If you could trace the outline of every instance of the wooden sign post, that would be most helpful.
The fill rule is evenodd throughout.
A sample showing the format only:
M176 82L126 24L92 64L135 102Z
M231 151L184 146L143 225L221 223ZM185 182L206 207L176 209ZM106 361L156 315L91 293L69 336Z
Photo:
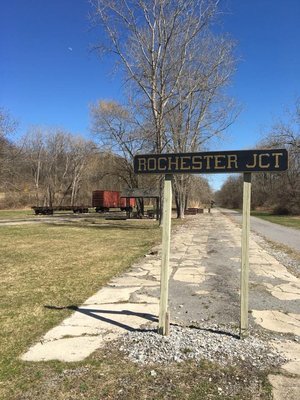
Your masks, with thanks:
M241 258L241 272L240 276L241 280L240 291L240 336L246 336L248 332L248 291L249 283L248 285L249 275L249 246L250 226L251 192L251 173L244 173L243 194L243 203L242 226L242 235Z
M159 322L159 332L164 335L168 335L169 329L168 292L169 270L170 241L172 199L172 191L171 182L172 174L178 173L183 174L190 173L194 174L209 173L244 173L243 202L242 245L241 268L240 309L240 337L246 336L248 329L248 292L249 258L250 215L251 193L251 172L276 172L285 171L288 167L288 155L286 149L267 149L265 150L252 150L213 152L138 155L134 157L134 172L138 174L165 174L164 191L163 222L162 251Z
M169 274L170 243L171 233L171 223L172 201L172 175L166 175L164 183L163 212L163 219L162 242L162 251L161 270L160 293L159 318L159 325L158 329L159 333L165 335L169 335L169 321L168 298Z

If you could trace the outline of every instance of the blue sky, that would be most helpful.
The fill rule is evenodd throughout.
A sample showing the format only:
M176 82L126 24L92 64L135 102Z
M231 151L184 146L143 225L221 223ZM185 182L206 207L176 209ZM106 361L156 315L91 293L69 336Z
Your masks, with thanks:
M97 40L98 32L90 28L88 17L89 5L87 0L0 0L0 104L19 120L18 134L24 133L30 125L51 125L63 127L74 133L89 135L89 104L100 98L108 99L113 98L118 99L122 98L122 85L118 76L112 73L113 65L109 58L102 60L90 48ZM277 118L283 116L286 109L291 108L296 98L300 96L300 0L223 0L220 5L224 13L221 17L223 31L229 33L237 42L236 54L239 60L236 73L228 90L242 106L242 112L232 127L226 132L224 141L214 144L211 150L252 148ZM224 175L212 176L212 184L216 189L224 179Z

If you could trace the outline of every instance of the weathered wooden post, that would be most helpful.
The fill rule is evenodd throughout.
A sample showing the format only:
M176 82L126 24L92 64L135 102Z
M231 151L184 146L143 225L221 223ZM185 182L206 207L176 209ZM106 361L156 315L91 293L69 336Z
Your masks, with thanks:
M159 323L158 330L160 334L165 335L169 335L169 321L168 298L169 274L170 241L171 231L171 223L172 201L172 175L165 175L164 186L163 220L162 243L161 279L160 280L160 292L159 315Z
M249 281L249 247L250 225L251 194L251 173L244 173L243 176L244 180L243 187L243 203L242 226L242 235L241 258L241 276L240 299L240 337L245 337L248 333L248 303Z

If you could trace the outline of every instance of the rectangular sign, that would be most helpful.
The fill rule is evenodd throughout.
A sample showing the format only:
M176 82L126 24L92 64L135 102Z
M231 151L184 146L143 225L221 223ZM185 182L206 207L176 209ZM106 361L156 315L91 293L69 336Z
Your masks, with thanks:
M286 149L269 149L267 150L252 150L230 151L206 152L192 153L154 154L136 155L134 158L134 172L138 174L167 174L182 173L180 174L191 173L199 174L206 173L223 173L256 172L268 172L285 171L288 167L288 154Z

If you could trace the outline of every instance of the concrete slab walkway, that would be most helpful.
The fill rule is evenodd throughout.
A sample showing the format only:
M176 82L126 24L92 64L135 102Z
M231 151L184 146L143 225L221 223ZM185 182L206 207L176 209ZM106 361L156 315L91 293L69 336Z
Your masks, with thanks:
M188 222L177 230L172 236L170 280L170 307L171 321L186 324L203 321L207 324L219 324L239 326L239 279L241 230L239 226L216 209L212 213L188 217ZM57 359L64 361L81 361L98 348L127 331L142 329L146 326L157 327L160 266L160 255L158 251L133 265L130 271L114 279L97 293L91 297L69 317L58 326L52 329L23 355L22 359L28 361L40 361ZM258 243L252 233L250 244L250 324L273 334L273 344L288 360L282 375L271 375L270 380L274 388L274 399L280 399L285 385L289 385L292 378L290 400L296 399L300 390L300 360L299 353L300 317L299 313L300 291L300 280L293 275Z

